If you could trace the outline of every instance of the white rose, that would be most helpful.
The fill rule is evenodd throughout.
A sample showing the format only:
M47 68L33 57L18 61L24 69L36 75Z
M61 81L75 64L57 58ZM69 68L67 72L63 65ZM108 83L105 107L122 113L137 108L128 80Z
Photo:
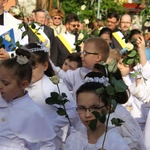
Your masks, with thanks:
M85 10L86 6L84 5L82 5L81 8L81 10Z
M127 51L129 51L133 50L134 47L133 44L129 43L127 43L126 46Z
M20 10L19 9L15 9L12 11L16 14L14 15L19 15L20 14Z
M87 24L89 24L89 20L88 19L84 19L84 23Z
M58 76L54 75L56 76L53 76L49 79L53 82L52 83L57 85L58 84L60 80Z
M82 40L84 38L84 34L82 33L80 33L78 37L78 40Z
M5 34L4 37L5 40L9 42L11 41L11 36L10 38L9 34Z

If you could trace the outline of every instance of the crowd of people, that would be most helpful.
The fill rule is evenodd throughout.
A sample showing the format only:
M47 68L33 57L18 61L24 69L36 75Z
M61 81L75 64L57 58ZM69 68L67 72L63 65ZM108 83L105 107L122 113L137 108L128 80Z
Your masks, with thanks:
M149 79L150 57L150 26L145 29L134 28L132 24L132 18L128 13L121 16L116 12L108 13L106 21L98 19L88 24L79 21L79 17L75 14L70 14L66 15L62 10L56 8L52 10L50 15L47 10L39 9L33 10L29 18L25 18L21 13L16 13L18 8L14 5L7 13L3 8L7 4L8 0L2 0L0 3L0 90L0 150L105 150L150 150L149 136L150 112L149 113L150 91ZM133 43L139 55L138 62L127 64L124 61L127 55L126 48L128 43ZM79 36L80 30L85 30L92 35L80 44L80 52L76 52L76 42L80 40ZM111 77L108 67L114 60L116 64L116 70ZM114 98L116 107L112 113L112 104L108 101L114 92L116 89ZM116 118L122 120L121 126L115 126L110 120ZM123 87L118 88L114 86L114 82L121 83L117 81L121 81L125 88L122 92ZM58 82L52 80L53 75L59 77ZM95 118L98 116L104 117L105 121ZM60 102L61 95L65 97L64 101ZM101 95L96 91L101 88ZM93 115L95 111L100 115ZM51 96L57 99L52 101ZM93 130L91 124L96 126ZM51 104L48 104L46 100L49 100ZM132 75L138 72L136 76ZM59 97L56 93L60 93ZM14 46L17 49L13 50Z

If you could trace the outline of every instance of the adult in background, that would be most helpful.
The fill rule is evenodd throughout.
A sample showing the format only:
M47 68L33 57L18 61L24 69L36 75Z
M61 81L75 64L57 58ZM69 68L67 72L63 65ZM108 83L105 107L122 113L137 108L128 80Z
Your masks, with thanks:
M125 14L121 17L120 22L120 26L121 32L122 32L125 37L127 33L127 31L131 30L132 24L132 19L130 15L129 14Z
M21 22L21 21L15 18L9 13L4 10L4 6L7 4L8 0L0 0L0 36L4 35L3 36L7 33L10 35L11 39L11 40L15 46L15 44L18 40L20 44L23 45L28 43L28 36L24 36L26 37L22 38L22 33L24 30L24 28L18 29L19 25ZM0 60L3 60L8 58L15 55L13 54L16 52L12 52L10 48L7 46L6 45L6 44L5 42L5 46L0 48ZM8 45L12 44L6 41Z
M66 26L66 32L58 35L58 36L55 37L56 42L57 46L57 50L52 49L51 51L51 55L50 56L52 61L55 65L60 67L61 68L67 57L70 53L74 52L75 48L75 45L74 45L78 35L79 21L78 17L76 16L78 15L73 14L69 14L66 18L65 24Z
M122 33L118 27L120 21L120 17L118 13L116 12L112 12L114 13L109 13L107 17L107 27L111 29L112 31L112 35L113 35L112 37L111 48L119 50L123 49L125 47L125 43L123 39L122 38L124 37Z
M34 23L36 27L35 29L32 29L29 25L30 29L31 30L28 30L29 39L29 43L40 42L40 43L44 43L46 44L46 48L47 46L51 51L53 48L54 52L56 48L56 45L54 37L54 33L53 29L46 25L45 26L46 16L47 15L45 10L41 9L39 9L35 11L35 23Z
M62 33L65 33L66 29L67 28L63 25L62 20L64 18L64 14L61 10L57 9L53 9L51 13L51 16L53 23L50 27L53 28L54 32L55 37L56 36Z

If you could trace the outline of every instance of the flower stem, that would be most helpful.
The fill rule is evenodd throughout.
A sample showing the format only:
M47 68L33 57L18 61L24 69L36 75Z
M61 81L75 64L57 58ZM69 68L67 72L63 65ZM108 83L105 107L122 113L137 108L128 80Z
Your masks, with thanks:
M68 120L71 127L72 125L70 119L67 113L66 108L64 103L62 103L63 108L65 111L66 117ZM60 89L58 84L57 83L58 92L60 96L60 100L61 98L61 94Z
M108 124L110 116L110 111L109 111L107 120L106 121L106 127L104 137L102 145L102 148L104 148L104 144L105 142L108 129ZM111 109L110 108L110 110L111 110Z

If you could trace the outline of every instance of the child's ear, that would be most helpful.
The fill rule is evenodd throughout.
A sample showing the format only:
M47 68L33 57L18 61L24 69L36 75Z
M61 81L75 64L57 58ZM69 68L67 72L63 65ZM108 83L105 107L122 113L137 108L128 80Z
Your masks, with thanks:
M43 66L44 66L44 70L45 72L48 68L48 62L45 62Z
M20 85L21 88L24 89L29 85L29 82L26 80L25 80L21 82Z
M101 62L102 60L102 55L100 54L98 54L97 58L97 62Z

